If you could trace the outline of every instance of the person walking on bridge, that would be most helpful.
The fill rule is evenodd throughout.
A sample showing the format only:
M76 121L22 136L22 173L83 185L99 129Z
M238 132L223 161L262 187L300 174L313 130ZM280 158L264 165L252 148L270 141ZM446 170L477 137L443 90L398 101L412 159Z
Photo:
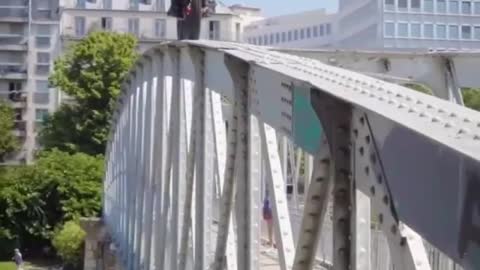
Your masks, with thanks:
M15 261L16 267L17 270L23 270L23 260L22 255L19 250L20 249L14 249L14 257L11 259Z

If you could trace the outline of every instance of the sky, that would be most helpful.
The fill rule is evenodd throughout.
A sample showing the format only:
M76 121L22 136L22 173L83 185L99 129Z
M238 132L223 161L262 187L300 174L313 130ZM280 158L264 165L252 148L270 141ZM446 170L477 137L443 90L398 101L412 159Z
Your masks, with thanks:
M281 15L315 9L325 8L329 11L332 12L337 10L337 5L338 0L223 0L221 1L227 5L238 4L242 4L248 6L261 8L264 16L274 16Z

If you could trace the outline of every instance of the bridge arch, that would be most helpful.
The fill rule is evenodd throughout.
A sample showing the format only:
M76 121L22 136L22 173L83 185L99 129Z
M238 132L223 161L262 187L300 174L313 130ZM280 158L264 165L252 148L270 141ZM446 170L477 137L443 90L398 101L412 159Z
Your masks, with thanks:
M315 254L330 198L333 202L333 249L331 263L337 269L370 269L370 224L372 214L387 237L393 264L399 269L430 269L422 237L467 269L478 267L476 211L477 197L470 191L478 186L480 171L480 113L403 87L313 60L245 44L205 41L185 41L162 44L144 54L124 85L112 126L111 138L108 145L105 190L104 218L121 254L126 269L258 269L261 236L259 231L262 199L262 179L266 179L272 202L280 269L313 269ZM286 176L297 169L287 169L289 156L279 152L278 147L285 140L314 157L313 169L306 194L300 231L293 236L284 186ZM222 198L214 204L214 196Z

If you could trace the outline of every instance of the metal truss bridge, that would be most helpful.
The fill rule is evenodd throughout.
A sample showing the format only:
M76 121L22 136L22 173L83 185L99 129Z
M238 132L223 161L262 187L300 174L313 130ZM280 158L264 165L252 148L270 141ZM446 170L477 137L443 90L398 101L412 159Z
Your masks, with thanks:
M380 228L387 240L392 264L396 270L432 270L424 243L433 246L467 270L480 268L480 114L449 101L417 92L379 78L374 74L366 75L299 56L308 52L285 53L273 49L242 44L208 41L186 41L161 44L143 55L125 83L114 119L107 154L107 170L105 178L104 221L116 247L123 269L216 270L260 270L262 241L262 207L265 196L270 200L273 211L274 237L278 254L278 269L303 270L317 268L316 252L322 234L331 233L332 258L323 265L336 270L371 270L371 235L373 226ZM455 86L477 80L451 74L452 66L442 55L441 67L447 62L445 70L437 68L442 98L460 101ZM400 73L411 79L426 70L438 58L432 57ZM302 200L299 229L293 234L289 202ZM393 55L391 61L415 61L410 56ZM450 61L469 62L472 58L461 56ZM332 231L325 230L326 221L331 223ZM372 59L360 54L358 61ZM330 58L333 52L323 52Z

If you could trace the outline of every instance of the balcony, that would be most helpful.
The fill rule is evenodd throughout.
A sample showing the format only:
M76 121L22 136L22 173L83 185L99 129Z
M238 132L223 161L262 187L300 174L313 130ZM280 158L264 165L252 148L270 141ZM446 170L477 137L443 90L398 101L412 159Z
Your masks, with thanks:
M26 162L26 155L27 151L24 149L22 149L18 151L13 153L8 154L2 157L1 155L0 157L0 166L8 166L25 164Z
M0 63L0 79L5 79L20 80L27 79L27 68L23 64L11 63Z
M12 22L23 23L28 22L28 1L20 0L22 1L3 0L1 1L0 2L0 22Z
M24 138L26 137L26 128L27 124L25 120L21 119L18 119L21 117L17 117L14 124L14 133L17 137Z
M25 34L21 33L0 33L0 50L5 51L27 51L28 47L28 38L23 35Z
M13 108L20 108L18 109L25 108L27 105L27 93L24 91L10 91L0 90L0 99L3 99L9 102Z

